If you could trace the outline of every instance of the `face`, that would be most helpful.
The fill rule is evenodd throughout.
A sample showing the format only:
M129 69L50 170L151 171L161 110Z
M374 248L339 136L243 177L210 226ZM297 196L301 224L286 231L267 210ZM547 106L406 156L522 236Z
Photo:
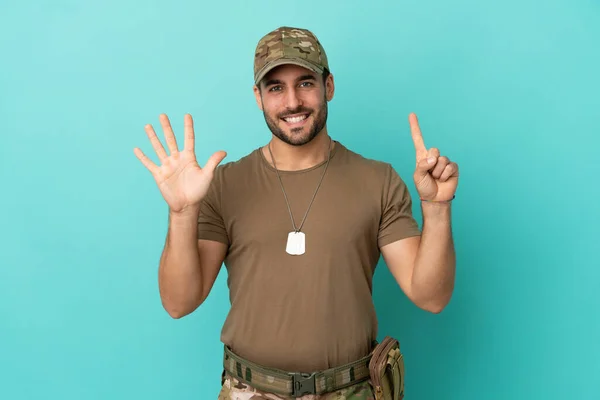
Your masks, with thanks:
M333 78L330 74L324 83L322 76L302 67L294 65L283 65L272 70L260 83L260 89L255 86L254 90L258 106L262 110L266 123L273 134L281 140L290 145L299 146L306 144L316 137L325 127L328 113L327 102L332 99L334 89Z

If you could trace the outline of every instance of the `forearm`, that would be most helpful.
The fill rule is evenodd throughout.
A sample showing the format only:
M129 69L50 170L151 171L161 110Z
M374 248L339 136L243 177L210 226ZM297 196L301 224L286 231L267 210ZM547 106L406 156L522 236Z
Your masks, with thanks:
M433 312L440 312L449 302L454 288L456 259L451 227L451 204L422 202L423 225L421 239L415 262L411 285L415 301L424 308Z
M202 297L202 278L197 240L197 225L199 210L195 209L184 213L169 213L168 231L165 246L160 260L159 273L159 288L162 303L165 309L172 317L179 318L187 314L197 307Z

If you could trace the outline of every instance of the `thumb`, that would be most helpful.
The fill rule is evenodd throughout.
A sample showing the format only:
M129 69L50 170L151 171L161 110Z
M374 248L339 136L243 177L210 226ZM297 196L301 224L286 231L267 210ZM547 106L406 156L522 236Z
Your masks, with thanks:
M434 168L437 162L437 157L431 157L431 156L418 161L415 171L415 181L419 181L425 178L428 174L430 170Z
M211 156L206 163L204 168L208 173L212 174L220 162L226 157L227 153L224 151L218 151Z

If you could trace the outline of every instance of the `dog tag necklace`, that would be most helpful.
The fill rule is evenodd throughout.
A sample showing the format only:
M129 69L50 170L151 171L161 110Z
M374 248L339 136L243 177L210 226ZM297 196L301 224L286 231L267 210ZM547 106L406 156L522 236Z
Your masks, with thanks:
M285 199L293 228L293 231L289 232L286 247L286 252L291 255L301 255L305 253L306 248L305 233L301 231L309 211L323 180L330 160L331 150L331 137L330 139L328 157L321 177L306 211L300 225L297 227L295 223L288 198L284 188L282 180L276 165L269 142L268 149Z

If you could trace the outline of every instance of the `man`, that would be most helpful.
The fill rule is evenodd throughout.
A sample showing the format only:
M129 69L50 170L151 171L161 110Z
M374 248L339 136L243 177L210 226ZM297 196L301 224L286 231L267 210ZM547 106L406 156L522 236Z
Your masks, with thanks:
M152 174L169 208L168 232L159 267L160 294L165 310L175 319L192 313L207 298L223 263L227 266L231 305L221 336L225 345L223 386L218 398L332 398L365 399L374 398L366 364L377 334L377 320L371 296L373 274L380 254L407 297L424 310L437 314L449 303L454 283L455 258L451 229L451 203L457 187L458 167L435 148L426 149L415 114L408 116L416 155L416 166L413 178L420 198L423 218L422 233L412 215L412 200L404 182L389 164L364 158L330 137L326 126L328 107L334 95L334 81L323 46L309 30L283 27L268 34L258 42L254 66L254 96L272 134L270 142L237 161L218 166L227 154L219 150L200 168L194 154L194 133L191 115L185 115L183 148L180 152L167 116L159 116L170 154L166 152L150 124L145 129L161 164L157 166L136 147L135 153Z

